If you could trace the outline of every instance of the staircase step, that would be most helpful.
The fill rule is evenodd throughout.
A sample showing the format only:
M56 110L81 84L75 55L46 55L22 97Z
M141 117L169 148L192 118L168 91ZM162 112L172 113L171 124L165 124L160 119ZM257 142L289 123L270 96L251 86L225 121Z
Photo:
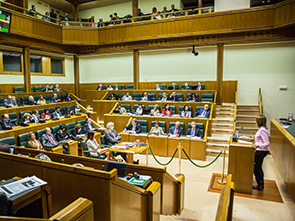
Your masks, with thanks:
M237 121L256 121L256 116L244 115L237 115L236 118Z
M234 120L233 116L232 118L227 118L217 117L219 118L214 118L213 121L213 123L232 123L233 125Z
M238 105L237 108L237 110L243 109L252 110L258 110L259 112L259 106L253 105Z
M233 103L224 103L221 105L217 105L217 107L235 107L235 104Z
M256 121L251 122L253 121L237 121L236 123L236 127L256 127Z
M212 131L211 136L212 137L221 137L225 138L230 139L231 135L232 137L233 132L231 133L216 133Z
M216 112L223 111L234 112L235 109L234 108L226 107L216 107Z
M221 116L219 117L226 116L224 117L228 116L231 117L232 116L233 117L234 116L234 112L230 113L232 112L216 112L216 116L218 117Z
M224 144L229 144L230 138L227 138L223 137L225 138L211 137L207 137L207 143L211 143Z
M233 129L226 129L212 128L212 133L214 133L221 134L219 133L224 134L228 134L228 135L233 133Z
M254 110L247 110L243 109L241 110L237 110L237 115L247 115L256 116L260 114L260 111Z

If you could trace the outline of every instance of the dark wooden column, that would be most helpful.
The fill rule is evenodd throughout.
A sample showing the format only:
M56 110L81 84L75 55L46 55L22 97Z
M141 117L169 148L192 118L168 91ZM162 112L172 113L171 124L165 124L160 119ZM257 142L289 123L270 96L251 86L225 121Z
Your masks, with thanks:
M75 0L73 4L72 3L73 9L73 15L74 21L78 21L79 17L79 5L77 0Z
M138 15L138 0L132 0L132 15L133 17L137 17Z
M139 51L137 50L133 50L133 81L134 89L139 89Z
M23 62L24 84L24 92L31 92L31 81L30 64L30 48L28 47L24 47L23 50Z
M80 79L79 74L79 59L78 55L75 54L74 57L74 86L75 90L74 92L76 96L80 97L79 90Z
M222 43L218 44L217 45L217 79L217 104L222 104L223 90L223 60L224 48L224 44Z

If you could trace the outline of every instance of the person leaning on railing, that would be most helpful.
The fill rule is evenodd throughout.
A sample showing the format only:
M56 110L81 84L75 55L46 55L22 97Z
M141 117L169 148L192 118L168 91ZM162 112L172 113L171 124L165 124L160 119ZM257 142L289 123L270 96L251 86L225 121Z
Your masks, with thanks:
M29 9L29 13L27 13L31 16L37 17L38 12L36 10L36 6L34 5L32 5L30 11Z

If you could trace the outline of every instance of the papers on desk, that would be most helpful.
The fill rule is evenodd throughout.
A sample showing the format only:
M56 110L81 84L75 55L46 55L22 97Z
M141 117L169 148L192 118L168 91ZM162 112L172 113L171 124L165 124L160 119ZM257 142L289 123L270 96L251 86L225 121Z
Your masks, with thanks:
M173 117L180 117L180 114L173 114Z
M193 140L201 140L201 137L194 136L188 135L186 136L189 137Z
M26 191L31 189L39 187L47 184L48 183L44 181L35 176L30 176L32 177L27 177L17 181L0 186L0 189L8 196L6 197L11 197Z
M252 142L246 141L240 139L239 138L238 143L251 144L252 144Z
M85 134L81 134L79 135L80 134L76 135L76 137L81 138L85 137L87 135Z

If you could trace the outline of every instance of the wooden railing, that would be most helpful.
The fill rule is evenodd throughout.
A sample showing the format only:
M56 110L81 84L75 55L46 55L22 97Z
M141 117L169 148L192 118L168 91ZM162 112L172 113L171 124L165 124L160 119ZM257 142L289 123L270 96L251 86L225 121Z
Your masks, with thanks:
M263 103L262 90L263 89L259 88L259 96L258 100L259 104L260 115L263 115L264 113Z

